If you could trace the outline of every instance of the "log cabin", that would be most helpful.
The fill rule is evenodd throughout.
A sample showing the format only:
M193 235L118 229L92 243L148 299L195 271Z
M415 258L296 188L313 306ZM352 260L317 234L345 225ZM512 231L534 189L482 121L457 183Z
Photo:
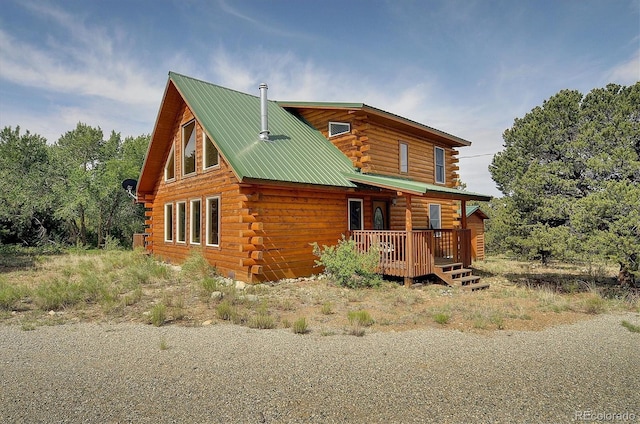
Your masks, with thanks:
M465 214L459 214L469 200L489 201L489 196L458 190L458 148L469 146L470 142L442 131L362 103L332 103L275 101L267 99L267 85L260 85L258 96L243 93L176 73L170 72L136 191L137 201L144 204L146 213L145 248L161 260L178 263L185 260L193 249L197 249L222 275L252 283L308 276L319 272L310 244L335 245L343 235L353 238L362 251L381 247L380 273L404 279L407 285L419 277L435 274L448 283L458 282L473 288L481 283L470 277L471 239Z

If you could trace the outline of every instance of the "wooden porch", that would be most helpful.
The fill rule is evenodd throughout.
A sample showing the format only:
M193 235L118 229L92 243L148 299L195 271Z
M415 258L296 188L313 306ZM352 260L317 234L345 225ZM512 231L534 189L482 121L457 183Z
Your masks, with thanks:
M471 229L440 229L432 230L395 231L383 230L353 230L351 236L359 250L364 253L368 252L374 249L380 253L378 272L386 275L404 278L406 285L411 284L414 278L434 274L449 285L458 285L470 290L475 290L488 287L488 284L479 282L479 277L473 276L469 268L472 260L471 241Z

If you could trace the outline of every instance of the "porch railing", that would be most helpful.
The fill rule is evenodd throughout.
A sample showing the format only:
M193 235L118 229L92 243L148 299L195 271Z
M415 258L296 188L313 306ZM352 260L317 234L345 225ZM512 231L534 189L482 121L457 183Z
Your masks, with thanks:
M412 237L411 241L412 251L408 252L407 245L408 233L404 231L370 230L357 230L352 232L351 236L360 251L365 252L375 249L379 252L380 256L378 271L387 275L413 278L434 273L434 267L437 261L454 262L459 262L466 266L471 265L471 237L470 230L452 229L442 229L438 230L415 230L411 232Z

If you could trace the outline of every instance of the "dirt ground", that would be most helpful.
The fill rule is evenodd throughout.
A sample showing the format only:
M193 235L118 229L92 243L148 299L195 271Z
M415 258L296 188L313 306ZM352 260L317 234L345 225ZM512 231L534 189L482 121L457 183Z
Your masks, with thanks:
M290 328L296 320L305 318L309 332L325 335L351 333L356 325L366 332L391 332L433 327L478 332L509 330L540 330L557 325L577 322L602 313L620 311L640 311L639 294L612 291L610 285L616 272L613 268L559 264L544 266L500 258L474 263L474 273L490 284L490 289L472 292L442 284L426 282L406 287L397 282L386 281L378 288L352 289L340 287L327 278L319 277L273 282L252 286L228 281L206 286L196 270L188 273L179 268L156 262L140 262L135 252L121 252L114 254L107 253L62 255L21 262L13 267L5 266L0 273L0 284L24 287L30 291L11 307L0 309L0 322L20 325L27 330L38 326L78 322L139 322L160 325L202 326L222 323L221 304L231 305L235 317L227 319L237 324L258 328ZM73 281L78 283L99 285L101 291L115 291L115 295L101 297L55 308L43 307L38 298L43 286L52 282ZM349 312L366 310L373 322L360 325L349 320ZM159 304L164 313L153 321Z

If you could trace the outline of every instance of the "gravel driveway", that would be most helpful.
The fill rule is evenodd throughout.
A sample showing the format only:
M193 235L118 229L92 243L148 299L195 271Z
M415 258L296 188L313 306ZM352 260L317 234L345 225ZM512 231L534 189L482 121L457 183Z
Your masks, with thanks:
M640 421L640 335L620 326L622 319L640 325L640 314L601 315L589 320L536 332L497 332L485 335L431 329L393 333L369 333L362 337L343 335L325 336L315 333L300 336L286 330L254 330L232 325L219 325L191 328L172 326L159 328L137 324L73 324L22 331L19 326L0 326L0 421L10 423L62 422L69 423L246 423L317 422L400 423L423 422L452 423L508 423L627 422Z

